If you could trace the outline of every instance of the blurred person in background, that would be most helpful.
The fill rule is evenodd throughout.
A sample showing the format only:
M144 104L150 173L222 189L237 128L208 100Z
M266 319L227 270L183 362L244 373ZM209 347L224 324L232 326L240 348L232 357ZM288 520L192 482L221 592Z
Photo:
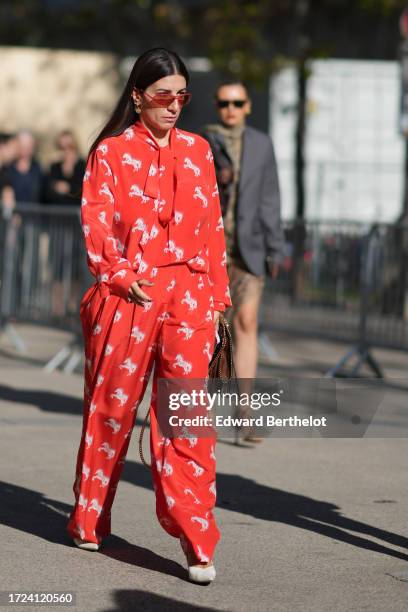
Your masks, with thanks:
M17 153L17 138L16 134L10 133L0 133L0 169L4 168L10 164L16 159Z
M0 136L0 198L2 206L3 216L9 217L15 205L15 196L8 170L8 166L16 159L17 153L17 139L15 134L2 133Z
M7 256L0 260L0 282L2 287L5 279L5 275L9 275L11 268L16 264L17 258L17 254L20 250L19 239L19 228L21 224L21 215L13 214L16 204L16 199L12 179L10 173L10 169L18 156L18 139L16 134L10 134L4 133L0 135L0 194L1 214L5 223L0 223L0 244L2 245L3 251ZM22 271L20 266L13 272L17 277L21 278Z
M16 156L16 138L14 134L2 133L0 135L0 214L2 219L6 221L12 220L12 223L0 223L0 243L3 248L3 252L10 254L16 248L17 240L16 227L15 219L11 218L15 205L15 197L7 169ZM0 284L3 285L4 281L4 273L6 264L7 264L5 257L2 262L0 259Z
M44 184L44 174L40 164L36 158L36 152L37 144L34 136L29 130L22 130L17 134L16 141L16 146L15 159L5 167L10 185L13 190L16 202L25 203L39 203L43 200Z
M219 119L218 123L205 125L201 133L209 142L213 152L224 222L227 252L227 266L233 308L228 313L234 339L236 374L240 380L240 392L251 393L252 381L256 376L258 357L258 312L265 281L265 273L273 279L277 277L280 264L283 260L284 237L280 217L280 195L277 170L273 145L268 135L246 124L246 119L251 111L251 101L246 87L242 82L231 80L219 84L215 96L215 103ZM251 442L262 441L247 430L243 435L244 440Z
M51 268L52 287L51 306L52 314L59 317L66 315L67 311L74 312L81 287L78 278L83 254L78 249L74 249L69 262L65 256L58 227L65 227L65 237L72 231L72 218L69 213L57 216L50 211L49 215L45 214L42 220L42 227L46 230L41 238L44 259ZM58 159L51 164L45 178L44 196L45 204L52 205L80 206L82 183L85 170L85 161L80 157L78 143L72 130L64 129L58 133L55 142ZM70 279L70 288L67 292L64 277Z
M46 203L53 204L75 205L80 206L80 196L83 176L85 171L85 162L80 156L77 142L73 133L71 130L66 129L59 133L56 140L56 147L59 153L60 159L51 164L46 177L45 197Z

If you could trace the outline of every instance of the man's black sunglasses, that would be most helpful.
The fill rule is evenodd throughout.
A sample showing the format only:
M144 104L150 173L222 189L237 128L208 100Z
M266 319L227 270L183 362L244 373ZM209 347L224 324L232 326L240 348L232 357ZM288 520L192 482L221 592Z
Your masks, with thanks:
M247 101L248 100L231 100L217 99L217 104L218 108L226 108L231 104L237 108L242 108Z

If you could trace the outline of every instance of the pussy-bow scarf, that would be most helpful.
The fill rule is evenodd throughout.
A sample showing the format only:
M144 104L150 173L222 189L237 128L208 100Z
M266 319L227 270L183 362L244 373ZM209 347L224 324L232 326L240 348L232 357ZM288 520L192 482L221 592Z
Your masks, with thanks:
M136 138L146 150L146 143L150 152L150 159L146 166L148 170L143 187L144 194L160 201L158 212L158 218L163 227L167 225L172 216L174 203L174 196L177 183L177 145L175 137L175 130L170 130L169 146L162 147L152 138L148 130L141 121L137 121L132 128Z

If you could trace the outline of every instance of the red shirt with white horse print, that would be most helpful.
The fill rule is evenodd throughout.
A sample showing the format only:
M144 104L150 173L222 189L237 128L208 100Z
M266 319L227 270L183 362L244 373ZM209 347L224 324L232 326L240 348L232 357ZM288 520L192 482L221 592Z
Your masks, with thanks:
M139 120L118 135L104 138L89 156L83 182L81 218L89 268L96 278L103 295L113 293L127 300L130 284L142 278L149 279L155 275L155 269L168 263L185 262L193 270L207 273L213 291L214 309L221 311L232 305L226 263L225 236L212 153L208 143L202 136L173 127L170 131L169 146L160 147L147 127Z

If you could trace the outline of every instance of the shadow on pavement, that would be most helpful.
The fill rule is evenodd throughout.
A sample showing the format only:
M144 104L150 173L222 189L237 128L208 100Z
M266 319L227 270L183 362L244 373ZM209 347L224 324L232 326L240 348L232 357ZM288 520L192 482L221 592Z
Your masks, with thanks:
M10 402L14 402L18 404L26 404L33 405L45 412L60 414L68 414L82 416L83 412L83 400L72 396L51 391L15 389L14 387L0 385L0 400ZM138 416L134 424L140 425L144 422L144 418Z
M212 611L217 612L216 608L205 607L189 603L176 600L144 591L138 590L117 590L113 592L114 603L116 607L112 607L104 609L100 612L111 612L143 610L150 612L164 612L189 612ZM202 585L194 584L193 587L202 587Z
M187 571L177 562L163 557L146 548L130 543L123 539L111 534L99 551L106 556L121 562L129 564L138 567L187 580Z
M369 550L407 561L408 555L371 540L364 536L375 538L393 546L408 548L408 538L341 515L339 507L331 503L270 487L239 475L217 473L217 504L220 508L266 521L281 523L316 533L364 549ZM8 526L37 535L55 543L67 543L66 524L71 507L65 503L45 497L42 493L22 487L0 481L0 522ZM152 490L151 472L140 463L128 459L124 466L121 480ZM122 560L146 567L153 570L152 561L154 553L122 541L126 546L126 555ZM164 567L161 571L173 573L172 562L163 559ZM116 558L116 546L111 549L105 549L104 553ZM112 545L120 540L111 536ZM133 554L129 548L133 546Z
M57 544L73 546L70 538L66 531L66 527L71 506L60 501L48 498L41 493L0 480L0 523L10 527L36 536ZM122 538L112 535L106 541L100 553L112 558L129 564L187 580L187 571L179 563L161 556L148 549L128 542ZM85 553L78 550L79 555Z
M367 536L382 540L388 544L408 549L408 538L341 515L339 507L333 504L260 484L242 476L217 472L217 507L253 517L259 519L283 523L295 527L313 532L348 544L408 561L408 554L392 549L363 537ZM126 461L121 478L139 486L146 486L146 468L142 465L133 461ZM357 536L348 531L357 532ZM150 489L150 479L148 485Z
M28 404L33 405L46 412L60 413L76 415L81 415L83 411L83 400L65 394L49 391L45 391L29 389L18 389L0 384L0 399L6 401L21 404Z
M363 536L373 537L392 545L408 549L408 538L347 517L342 515L339 507L331 503L269 487L238 475L223 474L217 473L217 489L219 497L218 506L224 509L252 516L258 519L267 520L281 523L323 535L327 537L365 549L381 553L404 560L408 560L408 554L394 550L367 539ZM352 534L348 531L355 532L359 535Z

